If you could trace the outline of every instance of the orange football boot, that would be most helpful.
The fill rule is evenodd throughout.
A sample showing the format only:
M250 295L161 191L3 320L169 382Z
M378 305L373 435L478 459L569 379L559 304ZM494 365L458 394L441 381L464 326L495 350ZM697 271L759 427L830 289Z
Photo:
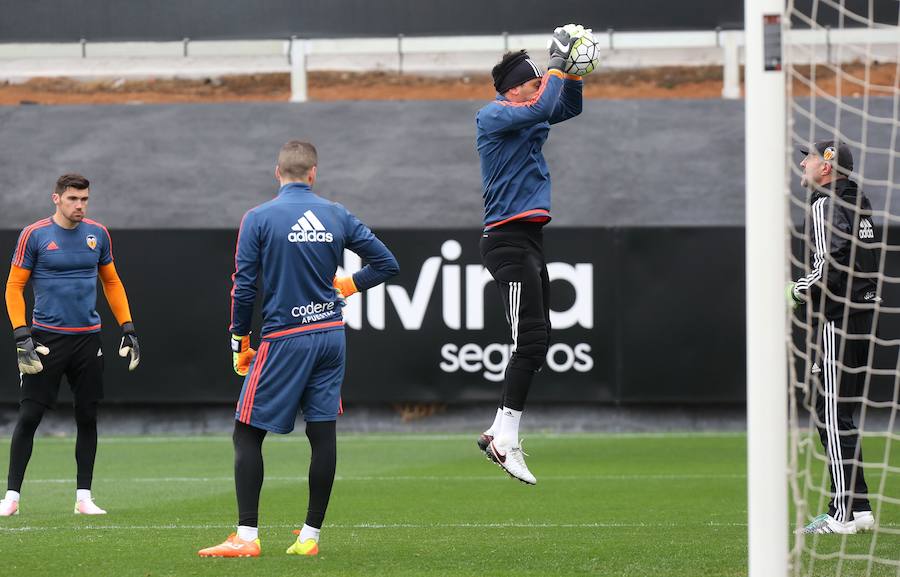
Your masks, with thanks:
M260 540L246 541L239 538L236 533L231 533L227 539L222 543L218 545L200 550L198 553L200 557L258 557L261 551Z

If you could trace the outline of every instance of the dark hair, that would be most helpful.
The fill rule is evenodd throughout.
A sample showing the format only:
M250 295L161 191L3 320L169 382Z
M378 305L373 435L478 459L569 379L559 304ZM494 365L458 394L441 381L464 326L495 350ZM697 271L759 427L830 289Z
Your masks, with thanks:
M314 146L310 143L296 140L292 140L283 145L279 153L278 162L279 173L286 179L304 179L312 167L317 165L317 152Z
M59 177L55 185L54 194L61 195L66 189L71 188L79 190L84 190L89 188L90 184L89 180L80 174L70 173L72 174L65 174Z

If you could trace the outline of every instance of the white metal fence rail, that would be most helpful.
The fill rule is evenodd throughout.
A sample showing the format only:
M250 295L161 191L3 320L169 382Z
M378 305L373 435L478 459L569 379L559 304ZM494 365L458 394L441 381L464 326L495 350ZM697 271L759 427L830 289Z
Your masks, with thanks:
M381 71L440 74L487 72L503 51L523 49L536 53L545 49L546 35L463 36L370 38L206 41L95 43L89 42L49 44L0 44L0 81L22 81L35 77L197 77L236 74L291 72L292 101L306 101L306 74L316 70ZM743 59L744 31L619 32L608 30L594 33L603 46L602 66L608 68L636 68L656 66L723 66L723 98L740 98L740 69ZM886 27L881 29L801 30L790 31L785 42L807 45L810 62L833 62L835 57L852 62L855 52L845 46L870 47L886 61L897 61L896 41L900 28Z

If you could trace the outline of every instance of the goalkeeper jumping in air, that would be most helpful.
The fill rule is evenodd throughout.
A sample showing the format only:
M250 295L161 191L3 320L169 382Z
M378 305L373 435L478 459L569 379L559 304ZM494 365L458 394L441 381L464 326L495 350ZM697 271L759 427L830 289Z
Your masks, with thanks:
M506 54L492 71L497 98L479 110L476 116L476 145L480 159L485 210L480 247L484 266L490 271L500 292L505 314L511 328L513 348L506 370L502 394L493 424L478 439L478 447L511 476L533 486L537 481L526 465L519 437L519 425L533 377L544 364L550 340L550 286L543 248L542 228L550 219L551 181L542 148L548 137L550 126L578 115L582 109L582 77L563 73L575 37L584 30L572 24L556 30L551 41L548 70L545 76L525 51Z
M287 554L311 556L318 553L319 535L330 496L336 468L336 419L341 411L340 393L345 367L345 341L341 308L345 297L378 285L399 272L398 262L382 242L358 219L340 205L321 198L311 191L317 177L317 153L312 144L292 140L281 148L275 175L281 186L276 198L248 211L240 224L233 277L231 339L235 373L246 377L236 410L233 439L235 452L235 480L238 508L238 528L224 543L199 551L201 557L259 557L258 510L263 477L262 443L268 431L285 435L294 429L298 408L302 411L311 450L306 521ZM258 353L249 347L252 310L261 276L263 323ZM345 248L361 256L368 264L349 277L334 278Z

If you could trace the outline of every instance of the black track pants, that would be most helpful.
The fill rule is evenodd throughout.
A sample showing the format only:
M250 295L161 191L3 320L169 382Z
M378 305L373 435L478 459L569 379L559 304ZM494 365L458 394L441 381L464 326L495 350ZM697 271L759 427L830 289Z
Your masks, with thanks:
M543 248L542 225L537 223L515 222L483 233L480 245L483 263L492 275L500 292L505 314L510 326L513 344L512 352L506 373L502 401L505 406L517 410L523 410L533 376L544 364L550 341L550 286Z
M869 341L857 337L871 333L872 313L861 313L849 317L846 332L855 338L847 338L840 333L841 322L827 321L821 327L821 353L818 357L817 369L813 369L818 377L815 402L818 432L828 460L832 497L829 504L829 512L837 521L846 522L852 520L852 511L870 511L871 506L867 497L868 491L864 476L858 428L854 421L854 414L860 407L860 401L846 399L862 395L866 372L851 372L844 369L864 367L868 364Z

